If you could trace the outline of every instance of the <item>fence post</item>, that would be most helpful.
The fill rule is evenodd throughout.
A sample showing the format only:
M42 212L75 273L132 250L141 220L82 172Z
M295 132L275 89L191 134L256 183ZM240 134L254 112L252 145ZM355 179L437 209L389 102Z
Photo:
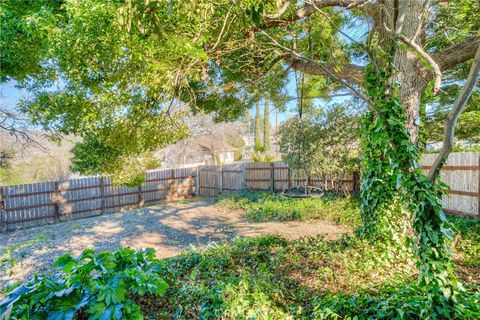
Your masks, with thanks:
M359 175L357 171L354 171L353 174L353 180L352 193L354 194L358 193L359 189Z
M0 186L0 231L2 232L6 232L7 230L7 219L5 207L5 198L4 187Z
M104 178L102 175L100 178L100 213L102 216L105 212L105 199L104 195L105 191L105 183Z
M223 165L220 165L218 170L219 170L220 179L219 184L219 194L222 194L223 192L224 177L223 170Z
M243 178L242 189L247 189L248 185L247 178L247 164L242 164Z
M270 162L270 174L271 172L270 181L270 190L272 193L275 192L275 177L274 162Z
M143 201L142 186L140 186L142 185L138 186L138 205L139 207L143 206Z
M287 180L288 180L287 183L288 189L292 188L291 187L291 171L290 167L288 167Z
M200 170L199 167L201 166L197 165L196 167L196 171L195 186L195 195L197 196L201 195L199 193L199 174Z
M477 199L477 215L480 219L480 153L479 156L479 160L478 162L479 166L477 170L478 176L478 180Z
M60 221L60 211L59 200L60 196L59 183L58 181L54 181L53 183L54 187L52 201L53 199L54 205L54 222L57 223Z

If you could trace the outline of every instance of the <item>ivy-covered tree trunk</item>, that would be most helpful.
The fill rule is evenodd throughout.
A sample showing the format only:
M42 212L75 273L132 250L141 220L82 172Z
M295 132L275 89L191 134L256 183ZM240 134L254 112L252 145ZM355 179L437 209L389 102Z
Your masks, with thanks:
M362 199L361 212L364 225L364 235L377 241L382 240L391 245L390 249L395 249L410 243L417 261L419 272L419 284L425 292L425 318L430 313L438 317L451 318L454 313L454 295L460 288L454 276L451 260L450 244L453 235L451 228L440 203L442 193L441 186L432 184L422 172L418 162L421 153L416 143L411 140L411 133L407 129L407 113L399 98L400 94L397 84L392 84L391 80L395 70L387 61L381 64L373 63L368 66L365 85L370 98L378 109L376 114L372 113L365 119L363 129L363 171L361 195ZM405 237L407 229L411 226L414 234L412 238ZM382 53L378 62L385 58Z
M411 244L419 271L419 284L425 291L425 313L422 318L427 316L451 318L454 313L454 295L458 290L451 261L450 243L452 232L441 206L441 185L433 185L422 172L419 164L422 151L418 148L419 132L419 103L429 78L417 53L410 49L399 48L398 44L400 35L421 43L421 25L424 7L422 1L399 2L394 0L386 0L382 14L375 17L376 32L371 34L371 43L378 48L371 51L371 62L366 71L365 78L365 85L369 97L378 109L376 113L369 114L364 121L362 142L363 152L363 169L361 195L362 199L361 213L364 224L363 233L367 238L384 241L393 250L406 247L407 243ZM401 8L404 3L407 7Z

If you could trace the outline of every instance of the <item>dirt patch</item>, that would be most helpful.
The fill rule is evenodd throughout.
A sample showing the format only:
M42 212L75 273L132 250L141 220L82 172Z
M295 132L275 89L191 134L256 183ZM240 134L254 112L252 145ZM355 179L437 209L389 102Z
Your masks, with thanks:
M348 232L348 228L323 221L314 221L266 222L258 223L247 221L240 212L226 209L214 205L211 199L195 200L176 202L164 202L157 205L119 213L50 225L0 234L0 285L24 279L35 272L44 273L50 272L54 261L60 256L66 253L77 255L89 247L96 250L112 250L126 246L137 248L151 247L156 249L158 258L173 256L192 246L201 246L213 241L227 241L237 237L252 237L268 234L276 234L291 240L308 236L322 235L333 240L343 233ZM5 261L9 254L10 258L16 261L11 269Z

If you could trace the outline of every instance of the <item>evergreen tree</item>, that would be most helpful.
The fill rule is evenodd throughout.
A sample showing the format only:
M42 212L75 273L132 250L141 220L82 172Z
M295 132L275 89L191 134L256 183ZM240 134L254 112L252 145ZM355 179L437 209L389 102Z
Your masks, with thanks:
M262 121L260 113L260 103L259 100L256 104L255 121L255 131L254 150L257 151L262 151L263 149L261 133L262 129Z
M264 150L267 154L271 152L271 137L270 130L271 130L269 114L270 113L269 106L269 100L265 98L264 115L264 141L263 146Z

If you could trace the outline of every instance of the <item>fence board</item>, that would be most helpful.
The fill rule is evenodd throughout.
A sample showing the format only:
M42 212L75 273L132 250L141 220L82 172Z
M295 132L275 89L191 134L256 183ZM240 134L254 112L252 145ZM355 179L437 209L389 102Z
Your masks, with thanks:
M219 194L221 186L220 167L213 165L202 165L198 167L199 180L198 178L199 184L198 189L199 195L204 196L215 196Z
M449 195L443 197L442 201L444 208L452 212L472 216L480 216L480 152L464 152L462 153L451 153L448 158L445 164L445 168L441 170L440 176L441 180L450 186ZM432 166L437 154L427 154L423 156L421 163L424 173L428 173L428 169Z

